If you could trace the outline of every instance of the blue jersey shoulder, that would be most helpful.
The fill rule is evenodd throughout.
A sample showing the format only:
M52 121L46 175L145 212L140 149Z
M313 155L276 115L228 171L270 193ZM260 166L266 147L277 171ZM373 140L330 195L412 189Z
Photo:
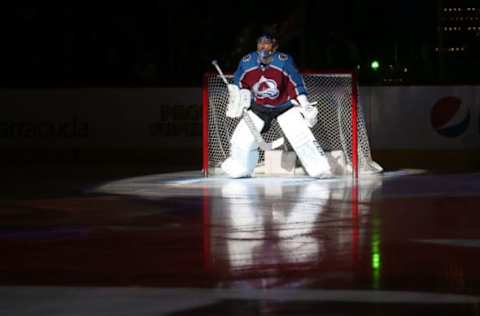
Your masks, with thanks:
M248 68L257 63L257 59L256 52L252 52L242 57L241 62L242 65L244 69Z
M273 57L274 57L272 63L277 66L279 66L283 68L284 66L292 64L292 57L287 54L280 52L276 52Z
M234 73L234 82L237 86L241 86L241 84L240 80L243 76L246 71L253 68L258 66L257 52L252 52L248 54L243 56L240 61L236 70Z

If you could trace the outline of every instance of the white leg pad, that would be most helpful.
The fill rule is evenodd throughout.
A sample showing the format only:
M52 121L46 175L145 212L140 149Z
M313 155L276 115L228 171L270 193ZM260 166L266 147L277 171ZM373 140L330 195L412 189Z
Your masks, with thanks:
M234 178L248 177L252 175L257 163L259 155L258 150L258 146L253 135L244 120L242 119L237 126L230 141L231 145L230 152L230 156L222 163L221 167L224 172L231 177ZM256 127L259 131L264 127L264 122L256 115L253 112L249 111L250 116Z
M231 147L231 155L222 163L221 167L224 172L229 176L233 178L237 178L250 177L254 171L259 155L258 150L249 151L245 151L237 147Z
M324 152L323 151L318 144L309 128L307 126L298 108L294 107L278 117L277 120L283 132L295 151L303 166L307 173L311 176L321 178L329 177L332 175L330 166Z

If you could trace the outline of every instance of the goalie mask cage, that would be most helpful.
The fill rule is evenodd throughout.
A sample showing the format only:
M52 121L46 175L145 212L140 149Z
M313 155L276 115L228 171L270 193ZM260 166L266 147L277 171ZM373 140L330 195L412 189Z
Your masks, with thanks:
M311 129L317 141L327 155L331 152L335 152L336 160L341 159L342 174L353 174L355 177L363 173L374 173L381 172L382 168L372 160L366 127L363 112L357 100L357 85L355 73L351 72L306 71L302 73L310 102L317 101L318 117L318 123ZM204 74L203 92L203 171L205 175L217 174L221 164L229 155L230 141L232 134L240 119L233 119L225 116L228 98L227 87L218 74L214 73ZM274 120L269 131L262 134L266 142L269 143L283 136L278 123ZM261 149L258 164L259 168L264 160L264 153ZM227 80L233 83L233 76L227 75Z

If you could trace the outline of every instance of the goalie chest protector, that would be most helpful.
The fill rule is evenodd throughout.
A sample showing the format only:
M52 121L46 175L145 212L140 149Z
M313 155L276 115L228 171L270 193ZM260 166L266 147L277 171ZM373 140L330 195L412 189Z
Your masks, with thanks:
M285 53L275 52L272 57L273 59L269 65L264 65L260 63L257 52L253 52L243 57L234 75L234 83L241 88L251 89L255 103L262 105L275 107L286 103L291 99L295 99L299 94L307 94L303 80L295 66L291 57Z

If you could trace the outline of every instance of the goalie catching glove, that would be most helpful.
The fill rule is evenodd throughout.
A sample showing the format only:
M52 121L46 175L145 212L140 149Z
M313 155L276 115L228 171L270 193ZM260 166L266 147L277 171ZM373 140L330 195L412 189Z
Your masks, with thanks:
M317 103L310 103L305 95L302 94L297 97L297 102L294 101L296 100L292 100L295 105L299 105L301 114L302 114L308 127L310 128L314 126L317 122L318 109L314 106L312 105Z
M235 118L241 117L243 113L243 109L249 109L251 102L251 94L250 90L246 89L239 89L239 87L233 84L228 84L227 87L229 95L226 113L226 117Z

